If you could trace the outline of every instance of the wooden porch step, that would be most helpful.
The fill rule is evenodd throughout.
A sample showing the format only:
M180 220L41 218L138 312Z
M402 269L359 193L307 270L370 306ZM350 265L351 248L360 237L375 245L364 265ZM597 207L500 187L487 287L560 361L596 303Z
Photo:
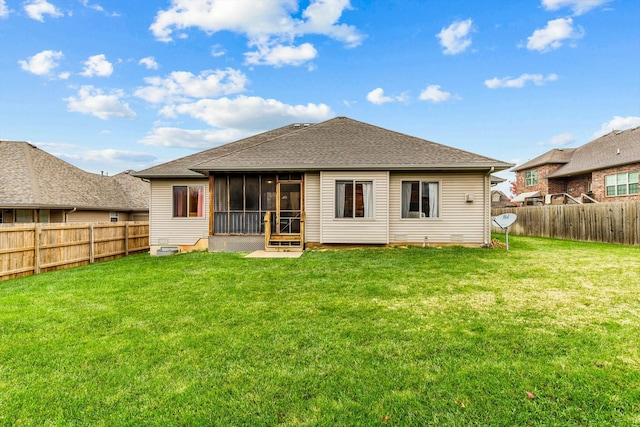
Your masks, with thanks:
M270 251L303 251L302 239L298 236L271 236L265 249L265 250Z

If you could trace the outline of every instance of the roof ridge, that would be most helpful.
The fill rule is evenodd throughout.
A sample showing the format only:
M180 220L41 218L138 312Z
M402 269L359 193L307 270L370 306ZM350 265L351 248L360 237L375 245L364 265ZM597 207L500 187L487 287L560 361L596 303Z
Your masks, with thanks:
M33 160L29 148L34 149L38 148L28 143L23 143L23 147L25 163L27 168L27 173L29 177L29 184L31 187L33 194L34 200L41 200L41 193L39 185L39 181L35 172L33 165Z
M266 139L262 141L255 142L254 144L245 146L207 159L192 165L190 168L195 168L199 164L223 158L246 150L252 148L259 146L263 144L280 138L291 134L300 130L307 129L311 126L316 124L311 124L308 126L301 126L298 128L293 128L288 132L271 137ZM245 140L260 135L260 134L243 139ZM295 126L295 124L284 125L283 127L291 126ZM262 134L270 132L271 131L267 131ZM240 140L235 142L240 142L244 140L241 140ZM320 124L325 122L321 122Z

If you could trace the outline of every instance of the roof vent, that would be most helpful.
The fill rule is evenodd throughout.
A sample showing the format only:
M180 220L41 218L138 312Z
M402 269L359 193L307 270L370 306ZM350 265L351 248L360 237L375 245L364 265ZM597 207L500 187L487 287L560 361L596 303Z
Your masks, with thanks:
M617 150L617 153L615 154L620 155L620 152L621 154L619 147Z
M310 123L304 123L303 126L305 127L309 127L310 125Z
M294 128L299 128L301 126L300 123L296 123L294 124L293 125Z

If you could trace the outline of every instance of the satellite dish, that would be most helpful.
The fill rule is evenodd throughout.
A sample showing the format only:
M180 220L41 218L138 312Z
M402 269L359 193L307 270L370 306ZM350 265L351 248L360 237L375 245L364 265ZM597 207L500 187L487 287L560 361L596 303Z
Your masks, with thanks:
M512 213L506 213L504 214L492 217L493 222L496 226L501 228L502 229L508 228L511 225L515 222L517 218L516 214Z

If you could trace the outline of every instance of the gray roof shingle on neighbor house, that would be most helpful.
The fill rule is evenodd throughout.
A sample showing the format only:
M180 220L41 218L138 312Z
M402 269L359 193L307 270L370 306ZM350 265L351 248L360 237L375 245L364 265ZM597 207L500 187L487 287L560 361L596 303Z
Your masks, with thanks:
M493 168L497 171L510 168L511 164L372 125L344 117L338 117L316 124L294 124L219 147L140 172L136 176L151 177L162 177L187 175L180 168L205 173L212 171L280 171L359 170L483 170ZM162 170L166 175L157 174Z
M518 171L528 169L547 164L565 164L569 162L576 148L557 148L546 152L541 155L522 164L513 169L513 171Z
M103 176L84 171L26 142L12 141L0 141L0 207L11 208L75 208L89 210L146 211L149 205L149 184L136 177L129 171L112 176Z
M590 142L575 149L569 162L548 176L549 178L570 176L613 167L640 162L640 127L635 128L622 131L613 131Z
M613 131L577 148L553 149L515 168L514 171L520 171L533 168L547 164L564 164L546 177L555 178L576 175L622 165L640 162L640 127L635 128L622 131Z

